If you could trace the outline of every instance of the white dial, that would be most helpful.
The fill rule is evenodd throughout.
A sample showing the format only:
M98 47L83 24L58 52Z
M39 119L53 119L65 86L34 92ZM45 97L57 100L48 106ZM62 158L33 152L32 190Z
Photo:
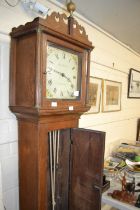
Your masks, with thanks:
M53 98L60 99L76 99L79 95L78 83L79 67L79 58L78 54L70 50L68 51L64 48L59 48L54 45L48 45L47 50L47 67L46 74L46 97L49 99L55 99Z

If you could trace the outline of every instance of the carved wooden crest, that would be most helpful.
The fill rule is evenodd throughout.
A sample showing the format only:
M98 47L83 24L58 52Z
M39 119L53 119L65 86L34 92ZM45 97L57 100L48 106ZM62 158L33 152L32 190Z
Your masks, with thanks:
M71 16L67 17L65 13L61 14L56 12L52 12L50 16L49 14L46 19L38 18L36 18L31 22L26 23L23 27L23 25L21 25L17 28L13 28L12 31L11 36L15 36L22 33L28 32L29 29L35 29L39 26L40 29L43 29L40 27L45 27L61 34L69 36L74 39L88 45L92 47L92 43L88 40L88 36L83 26L82 26Z
M52 28L52 26L53 26L55 30L59 31L61 33L67 34L72 36L76 39L81 41L82 42L86 42L91 45L91 43L88 39L88 35L87 35L85 30L84 27L79 24L72 16L68 17L64 13L62 14L54 12L49 16L48 15L46 22L48 27Z

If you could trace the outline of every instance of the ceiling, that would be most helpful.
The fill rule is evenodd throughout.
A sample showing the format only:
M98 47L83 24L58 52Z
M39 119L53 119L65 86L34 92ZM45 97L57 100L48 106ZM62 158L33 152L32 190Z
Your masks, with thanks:
M95 24L106 31L107 32L126 45L135 51L140 54L140 0L73 0L73 1L76 5L76 11ZM56 0L64 4L65 4L70 1L66 0Z

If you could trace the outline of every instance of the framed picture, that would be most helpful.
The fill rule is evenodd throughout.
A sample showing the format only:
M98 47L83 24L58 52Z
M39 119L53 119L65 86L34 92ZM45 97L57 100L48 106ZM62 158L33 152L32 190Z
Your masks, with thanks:
M102 79L93 77L91 75L90 79L89 88L88 94L89 98L89 103L91 106L90 110L85 114L95 113L98 113L100 109L101 92L102 86Z
M104 112L117 111L121 110L121 84L122 83L113 81L105 80L103 82L103 93L102 110Z
M140 119L138 119L137 128L137 132L136 141L139 141L140 143Z
M129 74L128 89L128 98L140 98L140 71L138 71L134 69L131 68Z

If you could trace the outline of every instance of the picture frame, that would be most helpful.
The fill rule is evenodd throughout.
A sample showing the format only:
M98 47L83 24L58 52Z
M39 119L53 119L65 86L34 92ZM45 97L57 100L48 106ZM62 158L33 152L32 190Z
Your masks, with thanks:
M138 119L137 126L137 132L136 137L136 141L139 141L140 143L140 119Z
M100 78L90 76L89 88L88 92L88 96L89 104L91 107L89 111L84 114L99 113L100 109L101 94L102 90L101 92L102 88L102 79Z
M103 112L120 111L121 109L121 86L122 86L121 82L119 82L108 80L103 80L102 97L103 95L102 106L102 110Z
M136 70L132 68L131 68L129 72L128 85L128 98L133 98L137 99L140 98L140 71Z

